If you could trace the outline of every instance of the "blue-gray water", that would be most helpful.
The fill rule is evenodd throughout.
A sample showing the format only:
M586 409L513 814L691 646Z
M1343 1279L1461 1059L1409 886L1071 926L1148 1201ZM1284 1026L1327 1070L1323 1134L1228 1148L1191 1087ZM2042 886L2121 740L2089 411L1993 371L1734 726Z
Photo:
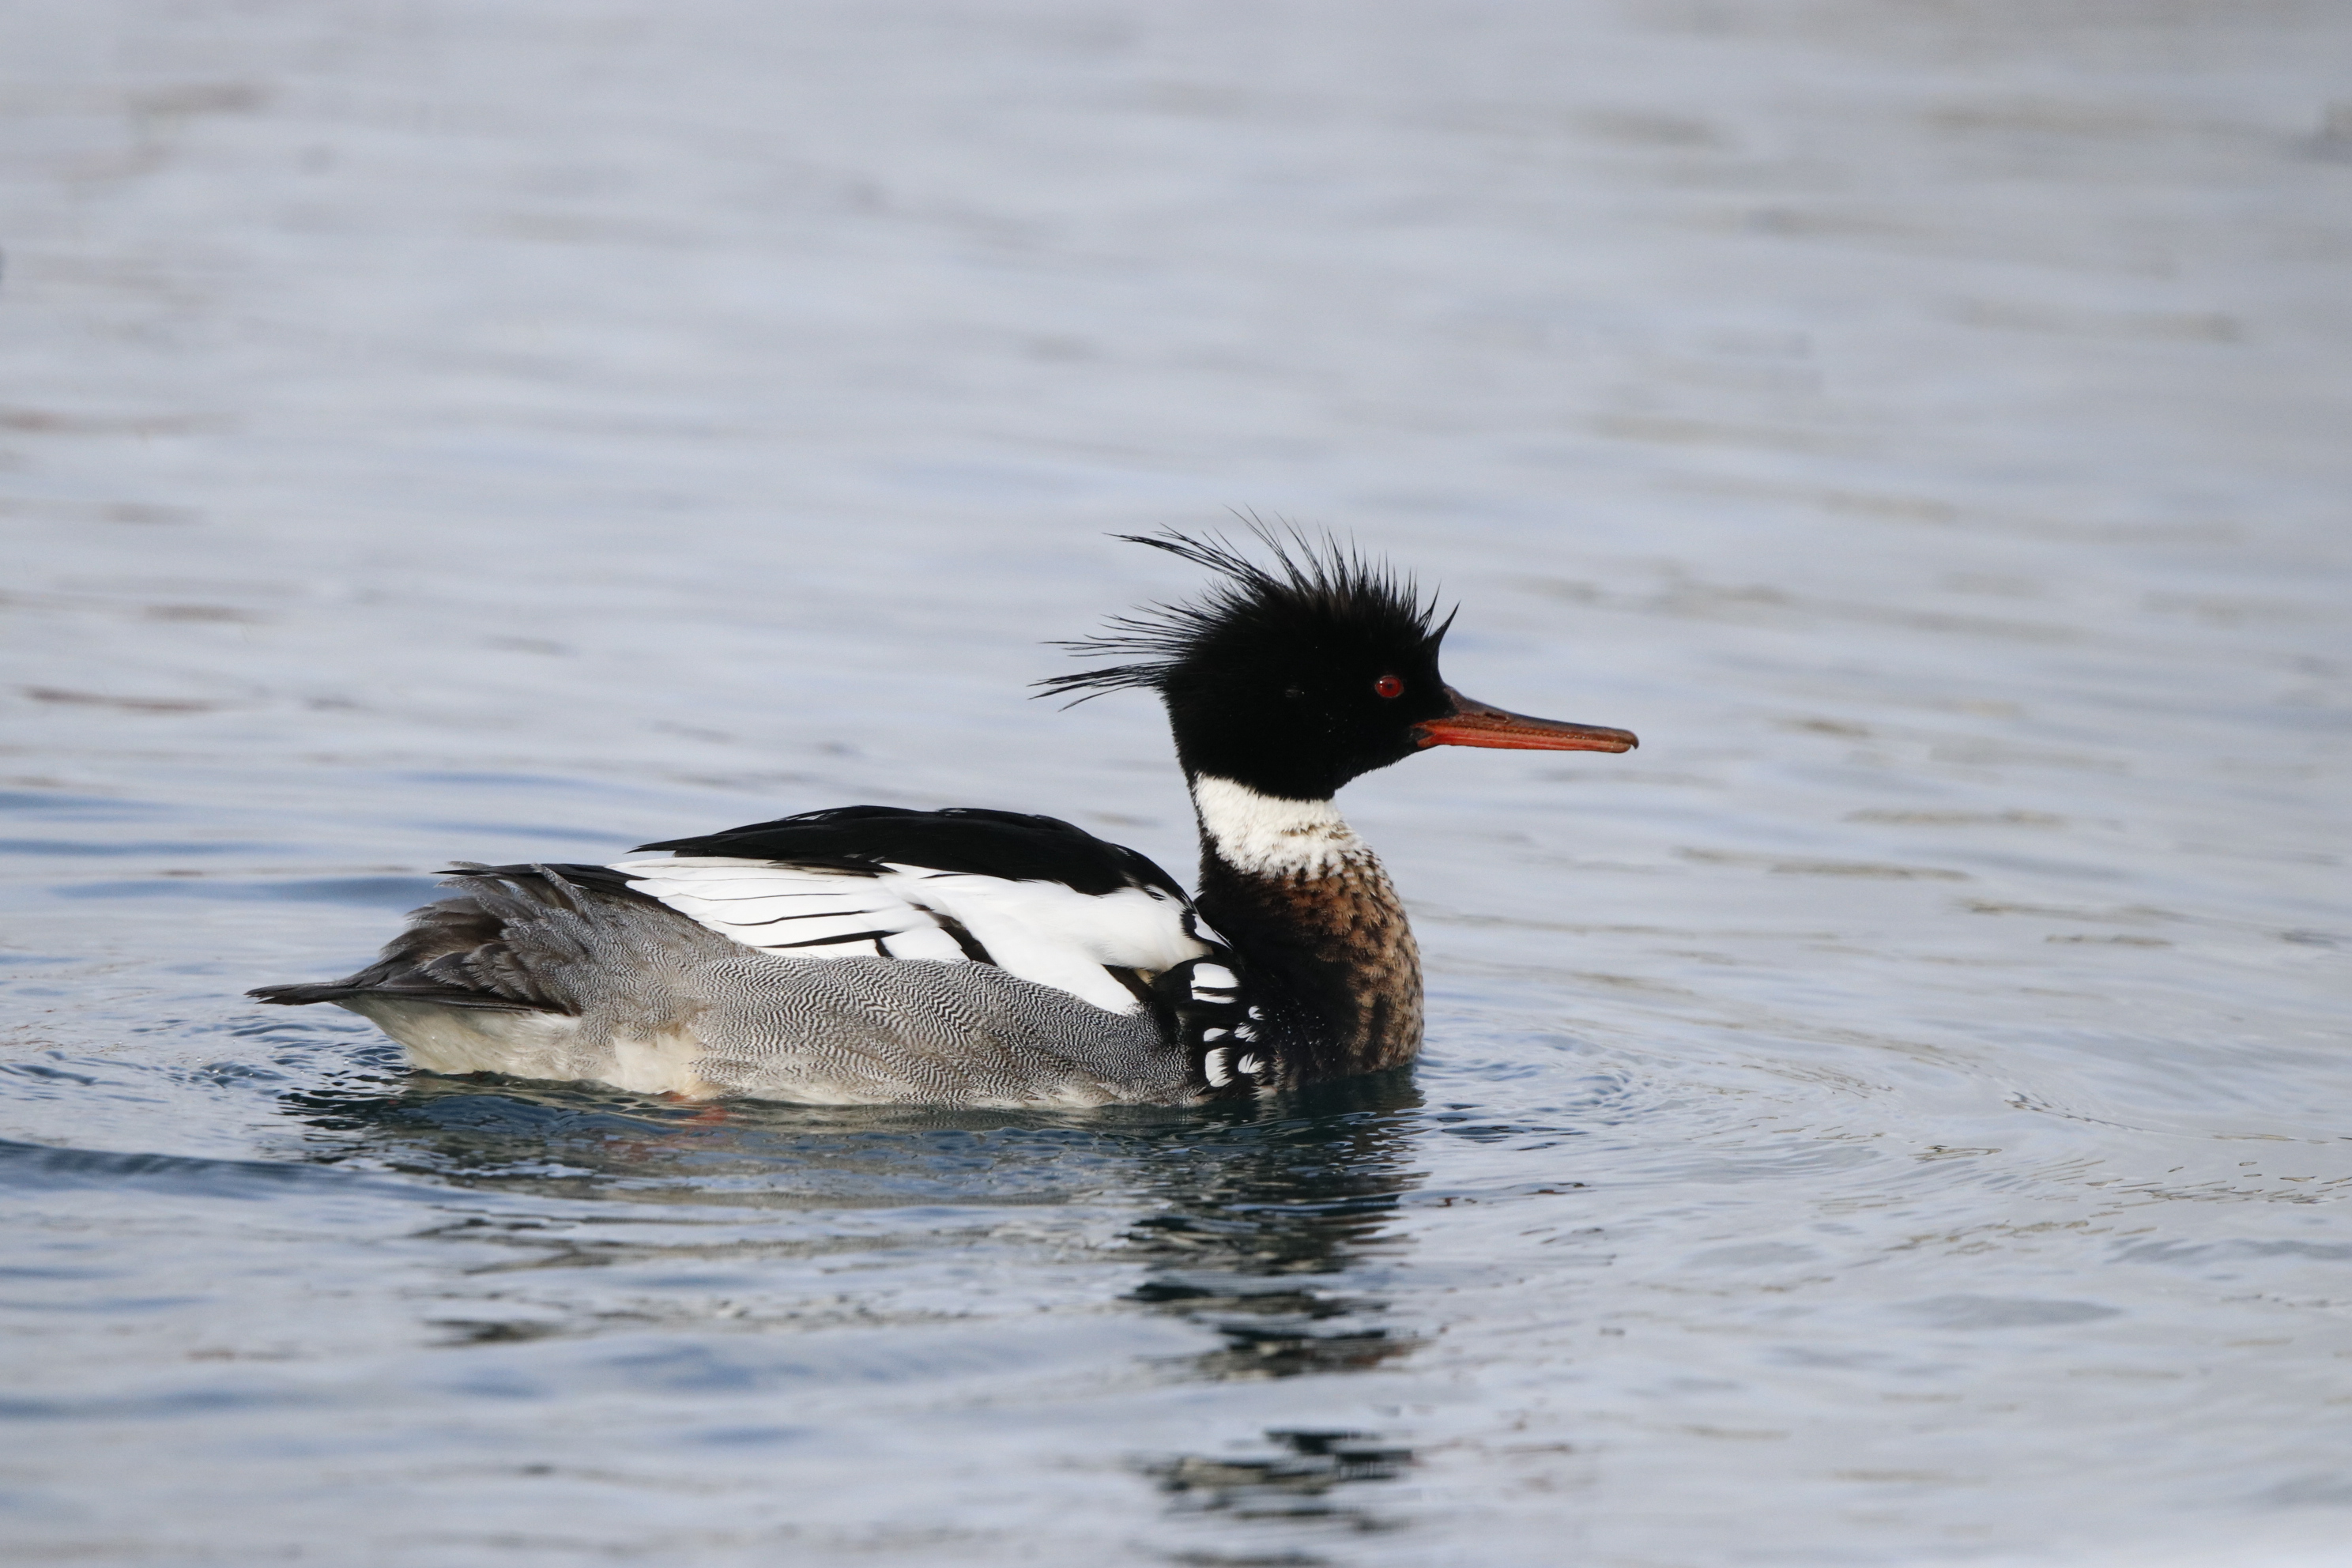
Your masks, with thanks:
M1513 5L47 4L0 3L0 859L7 928L0 1039L0 1551L21 1562L444 1563L2327 1563L2352 1561L2352 916L2346 888L2352 547L2352 10L2324 5L1674 0ZM1402 884L1430 962L1433 1030L1417 1075L1252 1113L1030 1116L688 1107L563 1087L414 1079L357 1019L247 1004L249 984L338 974L365 958L446 859L599 859L642 841L855 800L1047 810L1184 866L1190 821L1150 705L1025 700L1098 616L1192 580L1107 531L1216 524L1229 504L1347 530L1462 602L1448 676L1504 706L1638 730L1632 757L1439 753L1362 781L1342 801Z

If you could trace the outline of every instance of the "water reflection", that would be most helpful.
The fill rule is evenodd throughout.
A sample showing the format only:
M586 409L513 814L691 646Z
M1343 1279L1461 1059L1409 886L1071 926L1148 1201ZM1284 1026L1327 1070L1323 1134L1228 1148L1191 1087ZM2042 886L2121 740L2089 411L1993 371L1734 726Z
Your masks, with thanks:
M1107 1261L1148 1259L1147 1279L1122 1299L1211 1328L1223 1343L1192 1370L1205 1377L1266 1377L1374 1366L1410 1349L1412 1338L1381 1321L1388 1302L1366 1284L1398 1243L1386 1236L1393 1210L1421 1178L1412 1155L1423 1102L1408 1073L1330 1087L1278 1102L1180 1111L1139 1108L1069 1113L667 1102L576 1086L401 1074L377 1066L279 1096L302 1131L295 1155L310 1162L385 1168L466 1189L555 1200L798 1211L1025 1206L1126 1210L1124 1246L1104 1250Z
M1359 1373L1409 1355L1420 1339L1392 1321L1387 1274L1405 1244L1393 1226L1397 1208L1423 1178L1414 1148L1425 1117L1410 1074L1387 1075L1259 1106L1054 1113L674 1103L571 1086L404 1074L380 1059L330 1081L280 1093L305 1161L403 1172L462 1194L520 1199L444 1218L419 1235L460 1247L474 1308L444 1304L438 1344L469 1350L618 1331L793 1332L898 1325L887 1291L870 1279L855 1302L807 1297L808 1275L844 1257L954 1258L950 1234L974 1226L1003 1245L1009 1227L1048 1236L1058 1257L1077 1257L1081 1296L1094 1261L1114 1272L1097 1288L1131 1310L1169 1316L1210 1331L1214 1349L1150 1364L1157 1376L1216 1381ZM1398 1476L1411 1452L1372 1432L1287 1429L1243 1433L1213 1453L1154 1456L1137 1464L1175 1516L1232 1523L1292 1521L1374 1529L1380 1523L1343 1494ZM761 1305L664 1299L629 1266L650 1264L679 1279L722 1270L730 1289ZM1066 1305L1041 1272L1030 1306Z
M1253 1236L1269 1223L1260 1209L1393 1199L1405 1131L1395 1120L1419 1104L1408 1084L1338 1101L1175 1110L1144 1107L1069 1112L874 1107L803 1107L756 1102L698 1104L635 1097L593 1087L404 1073L381 1063L281 1094L278 1102L302 1130L296 1157L324 1163L362 1163L467 1187L551 1197L800 1207L924 1203L1051 1203L1132 1197L1212 1220L1225 1208Z
M1382 1239L1401 1198L1419 1180L1411 1155L1422 1098L1406 1073L1329 1087L1201 1140L1200 1147L1160 1150L1150 1163L1149 1194L1167 1206L1139 1220L1129 1233L1132 1245L1153 1258L1149 1279L1129 1297L1213 1330L1224 1343L1192 1365L1192 1374L1211 1378L1277 1377L1374 1367L1412 1349L1412 1336L1382 1321L1390 1303L1364 1287L1361 1269L1398 1244Z
M278 1097L301 1132L292 1155L317 1163L368 1163L465 1187L550 1196L808 1207L832 1204L1059 1202L1126 1197L1163 1207L1138 1223L1137 1245L1240 1275L1294 1274L1342 1267L1413 1182L1406 1164L1421 1098L1403 1074L1270 1103L1179 1110L1138 1107L1069 1112L675 1102L582 1086L404 1073L387 1061L373 1060Z
M1365 1432L1275 1429L1265 1432L1265 1450L1254 1454L1174 1457L1144 1467L1181 1513L1244 1522L1273 1521L1345 1525L1357 1530L1383 1528L1387 1522L1362 1507L1333 1496L1343 1488L1396 1479L1414 1459L1411 1450ZM1271 1561L1321 1562L1287 1554Z
M1413 1154L1423 1100L1409 1072L1324 1087L1202 1138L1196 1146L1159 1150L1150 1165L1148 1194L1163 1205L1130 1227L1129 1245L1152 1258L1146 1279L1127 1299L1213 1331L1223 1343L1175 1369L1179 1376L1221 1381L1360 1372L1408 1355L1419 1340L1387 1318L1391 1305L1380 1276L1403 1246L1390 1223L1402 1201L1423 1178ZM1410 1449L1372 1432L1284 1428L1221 1451L1159 1456L1141 1465L1177 1517L1218 1524L1338 1527L1356 1532L1391 1524L1347 1495L1359 1486L1394 1480L1413 1459ZM1321 1562L1280 1541L1259 1543L1243 1558L1188 1552L1189 1561Z

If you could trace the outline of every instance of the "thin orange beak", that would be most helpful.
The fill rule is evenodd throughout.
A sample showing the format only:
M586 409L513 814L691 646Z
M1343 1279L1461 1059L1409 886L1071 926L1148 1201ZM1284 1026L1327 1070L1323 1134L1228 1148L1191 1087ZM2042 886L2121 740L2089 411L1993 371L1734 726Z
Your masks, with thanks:
M1419 746L1454 745L1503 749L1583 751L1622 752L1638 747L1637 736L1625 730L1547 720L1512 713L1466 697L1448 686L1444 689L1454 706L1454 711L1412 726Z

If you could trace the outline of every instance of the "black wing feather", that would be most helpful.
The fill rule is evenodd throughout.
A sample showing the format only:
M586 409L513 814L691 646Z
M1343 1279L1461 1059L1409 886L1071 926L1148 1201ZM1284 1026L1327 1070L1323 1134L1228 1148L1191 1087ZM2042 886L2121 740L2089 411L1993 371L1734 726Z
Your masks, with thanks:
M1150 858L1056 818L977 808L953 808L929 812L887 806L860 805L815 811L703 836L646 844L639 849L688 856L761 859L804 867L870 873L889 863L1019 881L1058 881L1083 894L1102 895L1129 887L1156 888L1182 898L1183 888Z

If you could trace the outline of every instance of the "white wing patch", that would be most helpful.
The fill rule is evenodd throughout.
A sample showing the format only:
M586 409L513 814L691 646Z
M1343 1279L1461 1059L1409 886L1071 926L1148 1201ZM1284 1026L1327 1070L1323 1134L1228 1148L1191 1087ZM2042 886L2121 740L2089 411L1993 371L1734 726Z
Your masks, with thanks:
M970 961L958 929L995 964L1027 980L1056 987L1106 1010L1133 1015L1141 1005L1108 966L1156 973L1213 951L1187 927L1187 905L1162 890L1130 888L1092 896L1054 881L1023 881L892 864L871 875L730 858L680 857L614 863L638 891L745 945L782 955L823 958L882 956L952 963Z

